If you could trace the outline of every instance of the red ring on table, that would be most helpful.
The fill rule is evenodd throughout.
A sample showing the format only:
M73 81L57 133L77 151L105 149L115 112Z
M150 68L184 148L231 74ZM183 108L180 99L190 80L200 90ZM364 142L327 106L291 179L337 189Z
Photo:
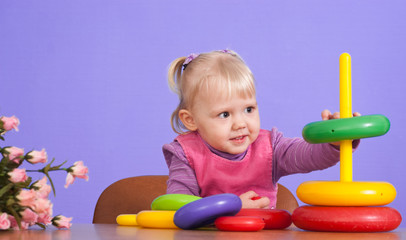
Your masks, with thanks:
M290 226L292 222L292 219L290 214L288 211L279 209L241 209L239 213L236 214L236 216L253 216L262 218L265 223L265 225L264 229L282 229L286 228Z
M246 216L223 216L225 217L220 217L215 220L215 225L217 229L224 231L258 231L262 230L265 226L265 223L262 218L258 217Z
M394 230L400 225L402 218L398 211L389 207L333 207L311 206L303 206L294 210L292 217L293 223L298 227L305 230L316 231L341 232L382 232Z

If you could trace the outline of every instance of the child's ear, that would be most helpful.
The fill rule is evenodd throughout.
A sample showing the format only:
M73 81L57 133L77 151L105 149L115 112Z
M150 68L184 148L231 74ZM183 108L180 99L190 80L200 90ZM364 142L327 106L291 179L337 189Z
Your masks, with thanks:
M193 116L191 112L185 109L181 109L179 112L179 118L187 129L191 131L193 131L197 130L197 127L194 120Z

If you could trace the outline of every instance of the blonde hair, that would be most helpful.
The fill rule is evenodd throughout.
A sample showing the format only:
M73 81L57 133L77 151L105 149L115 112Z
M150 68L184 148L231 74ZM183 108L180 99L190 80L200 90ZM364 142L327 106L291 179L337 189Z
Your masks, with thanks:
M252 72L237 53L227 50L226 52L222 51L215 51L201 54L197 57L187 64L187 68L183 67L186 57L181 57L176 59L170 64L168 72L168 82L170 89L178 95L179 99L179 104L171 116L171 125L173 130L179 134L183 134L188 131L179 118L179 111L182 109L191 109L197 93L208 93L214 90L221 91L225 91L226 97L237 95L245 97L251 97L256 95L255 82Z

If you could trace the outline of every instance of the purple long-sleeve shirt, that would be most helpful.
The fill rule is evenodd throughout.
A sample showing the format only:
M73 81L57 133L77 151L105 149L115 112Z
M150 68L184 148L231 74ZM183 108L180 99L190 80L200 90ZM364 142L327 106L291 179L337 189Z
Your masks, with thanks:
M290 138L284 137L282 133L275 128L271 129L271 140L273 152L272 161L272 180L275 185L281 177L292 174L299 173L307 173L312 171L325 169L334 165L339 161L339 149L327 143L321 144L310 144L306 142L301 138ZM191 167L180 144L175 140L173 143L163 145L163 151L165 159L169 169L169 178L167 184L167 193L179 193L200 196L200 190L194 170ZM231 161L239 161L244 158L245 153L235 155L221 152L213 148L206 143L212 152ZM359 145L359 140L353 141L353 149Z

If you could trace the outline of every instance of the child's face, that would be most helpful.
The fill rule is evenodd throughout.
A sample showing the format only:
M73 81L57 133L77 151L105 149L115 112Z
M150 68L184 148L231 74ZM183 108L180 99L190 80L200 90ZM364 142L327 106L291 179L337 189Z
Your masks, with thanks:
M255 141L258 136L260 128L260 122L257 102L255 96L249 97L233 96L229 98L222 96L216 96L214 91L204 96L200 93L196 97L192 112L193 118L199 133L206 142L213 147L218 150L232 154L236 154L243 153L251 143Z

